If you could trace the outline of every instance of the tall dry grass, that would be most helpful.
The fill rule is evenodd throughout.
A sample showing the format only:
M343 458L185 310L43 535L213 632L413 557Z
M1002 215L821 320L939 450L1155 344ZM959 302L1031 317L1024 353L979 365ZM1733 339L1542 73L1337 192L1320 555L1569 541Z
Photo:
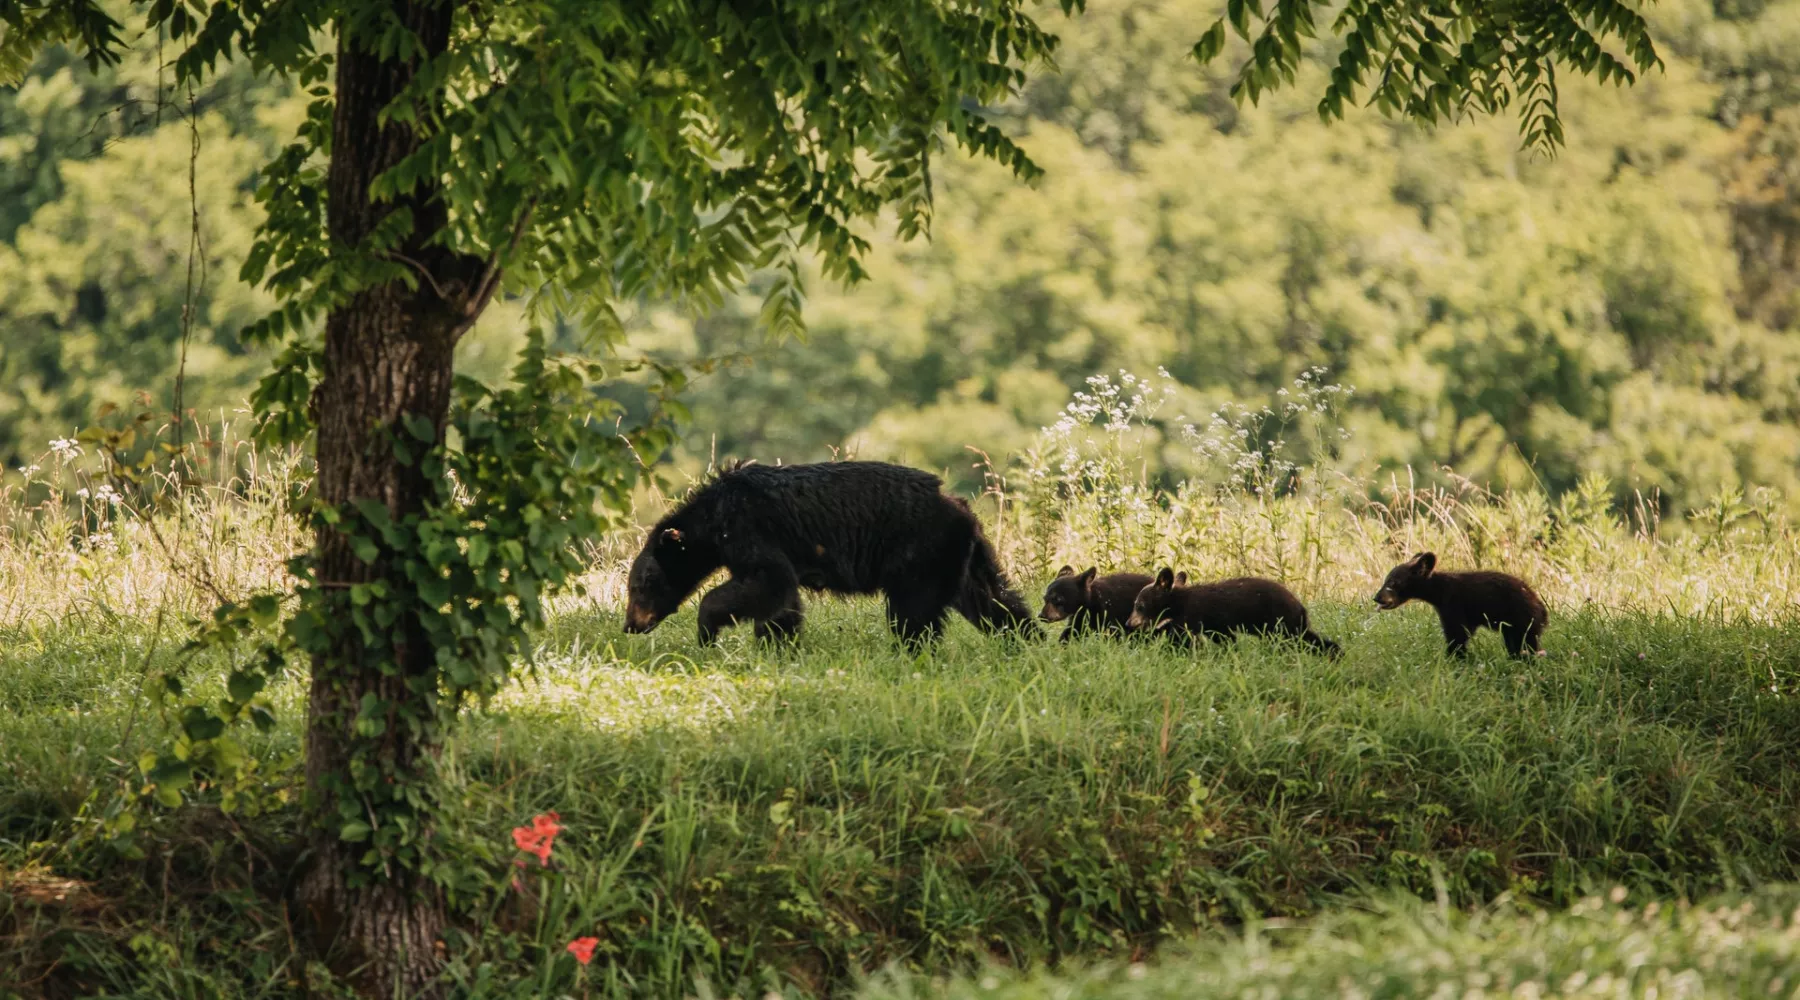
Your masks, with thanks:
M1793 615L1800 606L1800 538L1781 498L1770 490L1726 491L1686 518L1664 519L1655 496L1625 493L1603 477L1590 475L1574 490L1553 498L1538 490L1492 492L1445 469L1423 483L1411 472L1375 477L1346 469L1340 457L1347 434L1336 422L1336 402L1350 393L1309 373L1265 407L1226 407L1199 425L1160 417L1167 402L1151 379L1094 377L1008 475L989 475L996 537L1007 563L1022 577L1038 579L1065 563L1111 570L1174 566L1202 578L1266 574L1307 594L1353 602L1369 600L1388 570L1414 552L1434 550L1445 568L1489 568L1515 573L1531 581L1553 605L1766 621Z
M992 473L983 508L1005 565L1028 587L1066 563L1110 570L1173 566L1203 578L1251 574L1281 579L1309 598L1365 602L1391 566L1418 550L1436 550L1442 566L1499 568L1529 579L1553 605L1771 622L1800 611L1800 536L1777 495L1727 492L1688 517L1665 519L1654 498L1631 494L1623 504L1614 485L1596 476L1556 499L1534 489L1493 492L1441 469L1427 483L1412 475L1363 476L1343 467L1335 402L1350 393L1307 372L1291 392L1262 408L1230 407L1196 423L1163 417L1161 389L1150 379L1095 377L1028 452ZM310 469L303 455L255 448L232 420L221 417L190 432L199 445L180 469L164 470L147 489L123 492L105 477L100 458L72 438L48 443L39 460L0 476L0 628L85 615L204 615L220 596L239 596L286 581L285 561L310 541L295 507ZM626 567L642 539L634 529L590 541L580 591L557 599L564 611L616 608L623 603ZM639 520L654 519L670 499L646 493Z
M160 612L181 616L207 614L221 596L237 597L287 581L286 561L306 544L304 527L292 503L303 490L310 465L297 453L259 449L239 433L239 424L223 416L190 429L194 447L178 465L158 471L145 488L133 488L107 475L102 457L74 437L50 441L37 459L0 477L0 628L90 616L148 617Z

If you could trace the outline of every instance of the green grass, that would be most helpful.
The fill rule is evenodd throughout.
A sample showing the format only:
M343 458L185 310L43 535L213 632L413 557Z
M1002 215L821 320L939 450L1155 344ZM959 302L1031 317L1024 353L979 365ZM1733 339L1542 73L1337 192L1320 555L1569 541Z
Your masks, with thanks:
M1426 996L1467 997L1791 997L1800 986L1800 895L1792 887L1698 905L1649 905L1625 910L1592 898L1554 915L1508 907L1468 916L1400 901L1375 913L1358 913L1318 921L1309 926L1259 926L1240 936L1219 937L1181 948L1154 964L1111 964L1054 974L1017 975L991 968L950 983L886 975L861 994L862 1000L1091 1000L1180 1000L1200 996L1308 998Z
M1397 889L1470 907L1504 895L1560 907L1615 884L1645 902L1800 880L1800 628L1696 618L1557 610L1541 659L1509 662L1485 632L1470 663L1444 661L1434 616L1421 607L1380 615L1363 605L1315 604L1317 629L1346 647L1338 662L1261 640L1195 653L1101 641L1016 643L985 638L958 622L934 654L908 658L889 641L878 604L819 602L797 647L761 650L736 633L715 651L695 648L691 609L646 638L622 637L613 614L571 610L544 635L540 671L468 723L445 757L451 829L471 869L504 872L515 855L507 831L541 810L558 810L565 825L552 874L528 869L525 893L466 887L452 957L465 996L685 995L703 978L718 996L837 990L890 965L934 976L994 963L1015 966L1142 957L1171 939L1256 918L1312 918ZM136 692L144 669L178 645L139 619L90 616L0 636L0 883L0 987L28 996L293 996L302 972L281 903L295 821L291 807L246 820L190 810L146 830L147 858L128 863L76 837L83 801L107 802L156 723ZM296 682L280 692L282 728L254 744L276 782L291 780L300 711ZM564 944L582 934L600 937L602 953L578 989Z

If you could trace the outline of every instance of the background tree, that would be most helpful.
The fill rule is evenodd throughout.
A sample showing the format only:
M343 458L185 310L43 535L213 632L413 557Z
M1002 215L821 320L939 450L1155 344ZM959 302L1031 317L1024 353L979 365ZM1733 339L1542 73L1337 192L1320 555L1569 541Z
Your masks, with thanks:
M317 457L315 552L295 565L304 582L288 634L311 655L307 772L315 837L300 895L314 928L378 988L426 989L444 916L432 830L431 756L462 700L495 690L540 594L567 574L554 546L593 520L566 514L590 480L616 503L633 471L620 438L594 439L565 418L574 395L567 373L532 348L504 393L454 383L455 347L501 290L530 294L562 312L605 321L615 301L643 296L716 303L755 267L771 271L760 320L778 332L799 327L801 254L816 253L825 279L858 280L869 243L851 227L891 211L904 238L931 222L930 159L944 137L1027 178L1037 170L985 109L1012 94L1055 43L1015 2L760 5L532 0L502 4L423 0L310 0L281 4L155 0L142 6L150 28L174 42L177 83L201 83L235 56L313 96L296 136L263 170L258 196L267 213L241 272L283 303L246 332L252 343L286 343L258 400L276 433L312 437ZM1555 72L1560 64L1608 80L1631 76L1598 42L1613 38L1639 70L1656 63L1641 17L1613 0L1500 5L1469 0L1402 12L1353 3L1332 26L1345 40L1318 110L1329 117L1364 91L1386 110L1426 119L1518 106L1528 145L1559 142ZM93 67L119 60L127 30L97 0L0 0L0 73L16 79L45 44L70 41ZM1294 78L1317 8L1308 0L1281 0L1268 11L1234 0L1226 16L1252 49L1232 92L1252 100ZM1204 30L1194 51L1205 62L1226 48L1225 21ZM186 737L204 743L225 722L197 706ZM233 675L232 700L247 706L257 679ZM473 494L465 504L446 485L449 471ZM445 437L457 398L461 447Z
M1342 417L1354 434L1339 459L1347 470L1379 480L1446 465L1480 482L1571 490L1586 472L1607 475L1623 495L1657 493L1671 512L1702 505L1719 490L1771 486L1800 499L1800 441L1793 420L1800 342L1790 321L1742 312L1751 277L1738 260L1780 244L1748 242L1731 166L1745 156L1739 131L1717 115L1730 86L1694 54L1670 56L1667 69L1628 89L1569 81L1561 108L1577 141L1549 160L1520 148L1511 121L1487 120L1431 131L1365 114L1322 126L1313 103L1336 57L1323 43L1298 70L1300 85L1247 107L1230 100L1230 72L1195 73L1179 58L1209 16L1188 4L1142 0L1090 11L1058 51L1058 73L1039 75L1003 110L1047 175L1030 191L978 161L945 161L935 173L936 211L930 244L875 239L870 280L849 294L821 286L808 301L809 344L768 345L756 328L753 296L697 320L654 306L632 318L632 343L661 356L746 352L754 361L697 382L686 398L696 414L683 459L697 470L711 455L802 461L844 451L945 469L966 489L981 484L966 445L1003 460L1026 445L1088 375L1167 368L1182 391L1162 415L1199 418L1226 401L1260 405L1312 364L1358 389ZM1738 31L1704 4L1666 0L1651 11L1665 38ZM1171 476L1193 473L1192 455L1172 433L1162 456Z

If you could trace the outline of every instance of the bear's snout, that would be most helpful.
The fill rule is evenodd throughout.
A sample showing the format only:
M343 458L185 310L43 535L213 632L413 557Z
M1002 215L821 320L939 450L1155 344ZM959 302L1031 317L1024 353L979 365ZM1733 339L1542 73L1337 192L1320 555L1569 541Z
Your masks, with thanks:
M634 603L627 606L625 619L624 632L632 634L649 633L660 621L660 617L651 611Z
M1039 615L1040 619L1046 622L1056 622L1061 620L1066 617L1061 609L1051 604L1046 603Z

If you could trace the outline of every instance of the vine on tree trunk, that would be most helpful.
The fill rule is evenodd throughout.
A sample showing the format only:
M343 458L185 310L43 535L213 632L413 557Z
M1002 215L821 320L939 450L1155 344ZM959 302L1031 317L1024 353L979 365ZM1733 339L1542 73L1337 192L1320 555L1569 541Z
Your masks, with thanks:
M470 876L455 845L435 836L433 758L460 709L498 694L518 663L529 663L531 630L545 621L545 601L584 570L577 543L617 525L651 462L675 441L682 370L641 361L615 366L551 355L534 331L507 388L492 388L467 377L455 380L447 444L429 422L410 415L380 435L398 463L416 471L433 491L422 510L396 517L380 502L364 499L340 508L310 498L307 516L347 539L355 559L371 569L356 583L321 577L316 553L295 556L288 567L299 583L290 597L277 590L221 603L173 668L152 678L152 695L169 732L168 744L137 761L141 780L132 808L111 810L100 831L129 852L132 832L144 813L200 800L229 812L257 812L286 800L287 788L270 783L240 740L246 724L265 731L277 721L266 690L304 656L313 661L314 682L349 694L344 677L380 675L385 682L338 706L348 717L310 721L340 736L312 787L330 796L308 811L328 821L345 864L334 867L332 892L359 894L386 882L447 888ZM626 427L620 405L593 393L594 384L626 371L649 370L653 410L642 423ZM188 691L187 667L201 650L222 650L232 659L223 696L209 699ZM137 440L135 426L89 437L102 453L118 458ZM148 463L114 461L111 472L125 483L142 479ZM339 660L356 669L321 671L319 664ZM431 653L407 656L408 643Z

